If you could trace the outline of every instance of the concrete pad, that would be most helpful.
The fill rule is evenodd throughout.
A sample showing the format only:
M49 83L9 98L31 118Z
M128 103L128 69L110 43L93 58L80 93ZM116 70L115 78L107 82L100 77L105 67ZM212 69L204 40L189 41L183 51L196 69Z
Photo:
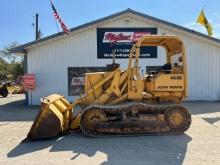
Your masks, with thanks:
M160 136L148 136L126 137L98 138L89 138L84 136L79 132L72 132L65 136L50 140L25 143L20 143L26 136L29 130L38 110L38 107L27 107L22 102L24 95L14 95L0 102L0 165L9 164L60 164L90 164L124 164L128 165L139 164L157 164L166 165L190 164L194 165L209 164L216 165L220 164L220 102L187 102L183 104L192 112L192 124L189 130L184 135Z

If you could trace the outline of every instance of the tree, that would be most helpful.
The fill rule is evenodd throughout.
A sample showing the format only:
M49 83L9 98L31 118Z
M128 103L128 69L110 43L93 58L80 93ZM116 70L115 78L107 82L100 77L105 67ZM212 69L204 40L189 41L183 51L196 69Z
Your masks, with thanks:
M11 75L13 80L17 80L18 77L24 74L24 69L22 64L20 63L14 63L12 64L8 64L8 69L7 67L8 72L8 76L10 74Z
M0 57L0 80L3 80L7 78L7 63L3 60L4 59Z
M43 35L43 34L40 28L38 31L38 39L41 39Z
M10 48L11 49L14 47L18 46L18 43L16 42L14 42L6 46L1 50L0 51L0 79L5 80L15 80L20 76L24 74L23 63L23 56L19 56L15 54L10 52Z
M6 60L6 62L13 64L14 63L18 62L22 62L23 60L23 56L19 56L15 54L10 52L10 48L11 49L19 45L17 42L13 42L11 43L7 46L4 47L0 52L0 57Z

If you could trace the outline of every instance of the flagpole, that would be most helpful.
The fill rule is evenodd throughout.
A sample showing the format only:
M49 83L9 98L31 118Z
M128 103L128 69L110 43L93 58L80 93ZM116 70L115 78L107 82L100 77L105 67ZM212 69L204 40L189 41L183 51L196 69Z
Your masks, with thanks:
M206 5L204 4L202 9L203 11Z
M194 32L197 25L197 20L195 24L193 27L193 30Z
M60 32L59 29L56 18L54 16L55 23L57 28L58 34ZM51 5L52 3L52 1L50 0Z
M194 31L197 24L197 20L194 26L193 25L193 29ZM206 5L204 3L202 10L203 11Z
M57 20L56 22L57 19L60 24L63 30L63 33L64 31L67 35L68 33L69 35L70 31L66 25L64 23L58 13L55 7L52 2L52 0L50 0L52 9L53 10L53 14L55 19L58 32L59 34L59 29L57 24Z
M57 22L57 21L54 17L56 25L58 33L60 32L59 29Z

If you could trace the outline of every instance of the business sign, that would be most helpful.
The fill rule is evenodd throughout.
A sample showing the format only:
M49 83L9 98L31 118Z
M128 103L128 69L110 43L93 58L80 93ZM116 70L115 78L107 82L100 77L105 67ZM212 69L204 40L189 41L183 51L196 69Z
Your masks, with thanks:
M130 48L131 50L133 44L137 42L140 38L146 35L153 34L157 34L157 28L97 28L97 58L101 59L104 58L112 58L113 54L113 50L115 50L115 54L116 58L128 58L130 54ZM140 50L140 58L157 58L157 47L150 46L148 47L141 47Z
M84 93L85 83L85 73L97 72L101 72L106 70L106 67L68 67L68 95L70 96L75 95L79 95Z
M25 90L33 90L37 87L36 86L35 74L25 74L23 77L23 86Z

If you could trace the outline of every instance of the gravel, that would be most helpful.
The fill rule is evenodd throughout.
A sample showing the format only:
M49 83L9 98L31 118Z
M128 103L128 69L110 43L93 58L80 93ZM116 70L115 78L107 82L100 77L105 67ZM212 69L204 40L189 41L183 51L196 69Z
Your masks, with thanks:
M9 164L45 164L43 165L50 164L66 164L64 165L73 164L104 164L120 164L132 165L141 164L174 165L185 164L200 165L205 164L220 165L220 102L185 102L184 105L189 108L192 114L192 124L189 130L184 135L160 136L148 136L126 137L100 138L89 138L84 136L79 132L72 132L65 136L57 138L51 140L22 143L22 141L26 136L39 109L39 106L26 106L24 102L24 95L10 95L6 98L0 98L0 165Z

